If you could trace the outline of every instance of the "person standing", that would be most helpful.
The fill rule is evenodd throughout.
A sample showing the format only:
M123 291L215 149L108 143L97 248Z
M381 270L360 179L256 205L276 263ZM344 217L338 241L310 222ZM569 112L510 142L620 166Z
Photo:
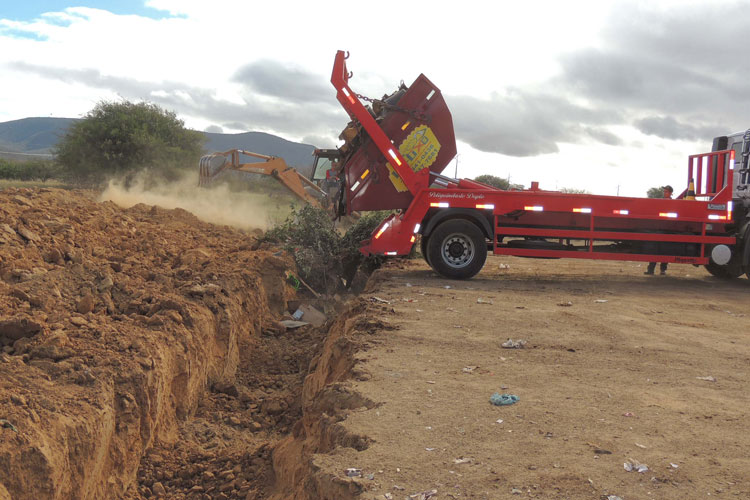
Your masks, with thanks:
M667 186L662 187L664 199L671 199L673 194L673 188L669 185L665 185ZM644 274L649 275L654 275L655 269L657 262L650 262ZM665 275L668 267L668 262L660 262L660 275Z

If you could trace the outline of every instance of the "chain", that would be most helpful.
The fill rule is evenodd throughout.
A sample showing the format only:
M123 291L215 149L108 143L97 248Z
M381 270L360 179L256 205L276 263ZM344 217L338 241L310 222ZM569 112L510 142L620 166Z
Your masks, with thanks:
M374 104L376 103L380 105L384 108L394 111L398 111L413 117L416 120L425 122L429 123L430 120L428 116L423 113L419 113L413 110L406 109L399 106L389 104L384 101L379 99L375 99L365 96L361 94L354 94L360 99Z

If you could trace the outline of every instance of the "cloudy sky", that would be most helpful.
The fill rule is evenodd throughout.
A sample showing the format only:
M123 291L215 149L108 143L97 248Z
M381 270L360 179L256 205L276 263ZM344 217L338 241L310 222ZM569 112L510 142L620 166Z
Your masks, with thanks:
M393 91L401 80L409 84L422 72L440 87L454 116L459 155L444 173L468 178L487 173L528 185L534 179L545 189L580 188L599 194L643 196L649 187L669 183L680 193L685 183L687 155L708 151L714 136L750 128L750 72L743 49L750 30L750 2L652 0L648 2L596 0L535 1L330 2L163 0L120 1L108 0L0 1L0 122L33 116L81 117L102 99L148 100L173 111L192 129L228 132L263 131L322 147L331 147L347 121L328 79L337 49L350 51L351 88L374 98Z

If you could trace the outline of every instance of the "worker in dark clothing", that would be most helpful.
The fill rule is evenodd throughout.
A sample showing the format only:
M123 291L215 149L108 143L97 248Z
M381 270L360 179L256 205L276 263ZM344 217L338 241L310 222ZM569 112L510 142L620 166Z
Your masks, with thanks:
M673 194L673 188L669 185L665 185L667 186L662 187L664 199L671 199ZM653 275L655 271L656 262L650 262L648 265L647 271L644 272L644 274L649 275ZM666 275L668 263L664 262L660 262L660 275Z

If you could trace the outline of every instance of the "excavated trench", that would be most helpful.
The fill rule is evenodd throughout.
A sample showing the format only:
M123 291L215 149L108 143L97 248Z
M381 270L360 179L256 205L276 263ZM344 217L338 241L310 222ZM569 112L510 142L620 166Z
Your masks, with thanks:
M356 300L338 316L331 306L326 325L286 330L278 322L295 296L285 279L293 261L274 248L261 248L249 234L226 227L207 225L186 212L139 205L125 211L109 203L96 203L84 193L25 189L0 191L0 430L0 500L33 498L72 499L124 498L129 499L286 499L355 498L359 492L351 485L319 473L311 458L340 446L366 449L367 437L347 434L339 423L349 409L374 406L347 388L346 379L368 377L355 369L354 353L363 348L365 335L379 326L368 316L366 304Z

